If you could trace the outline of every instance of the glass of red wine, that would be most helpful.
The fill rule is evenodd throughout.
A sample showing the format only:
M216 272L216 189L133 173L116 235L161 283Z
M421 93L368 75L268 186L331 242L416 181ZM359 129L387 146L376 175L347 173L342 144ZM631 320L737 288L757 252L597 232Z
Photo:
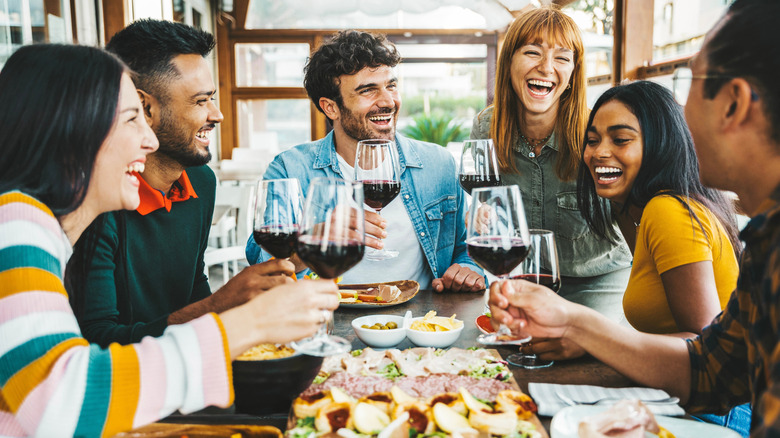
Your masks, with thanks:
M545 286L557 293L561 285L556 242L552 231L540 229L533 229L529 230L530 238L530 247L529 254L521 265L521 273L517 275L511 275L511 279L521 279ZM533 354L527 354L520 352L508 356L507 361L514 365L530 369L547 367L553 364L553 360L544 360Z
M321 278L335 279L354 266L363 258L365 233L364 229L363 188L360 182L323 178L316 178L311 181L304 204L303 219L300 224L296 248L297 255L305 264ZM328 356L348 352L351 348L350 342L343 338L327 334L327 327L333 313L324 310L324 322L316 334L312 337L293 342L291 347L303 353L314 356Z
M355 180L363 182L363 191L366 204L380 214L382 208L391 203L398 195L401 189L399 160L397 150L394 142L388 140L374 139L358 141L355 163ZM399 253L393 250L383 250L370 249L366 251L366 259L376 261L397 257Z
M486 271L502 279L506 279L512 270L524 261L529 251L529 233L521 195L519 189L516 185L480 188L473 189L466 240L469 257ZM530 340L530 336L513 334L504 324L495 333L483 334L476 338L478 342L488 345L522 344Z
M294 254L298 233L298 225L302 217L303 197L300 184L297 179L278 179L274 180L262 180L257 182L257 189L255 193L253 237L256 243L275 258L289 258Z
M463 147L460 161L459 174L459 178L460 184L465 191L470 194L474 188L492 187L500 185L500 178L498 162L495 148L491 139L471 139L463 141Z

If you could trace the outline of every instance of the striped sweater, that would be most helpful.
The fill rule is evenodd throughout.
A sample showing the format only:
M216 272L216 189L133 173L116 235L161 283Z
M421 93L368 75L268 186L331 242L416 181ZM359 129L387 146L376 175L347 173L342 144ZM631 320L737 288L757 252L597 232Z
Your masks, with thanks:
M226 337L219 318L215 314L206 315L187 324L170 326L160 338L147 337L139 343L126 346L113 344L106 349L88 343L81 335L63 284L64 269L72 251L67 237L49 208L30 196L14 190L0 195L0 436L80 436L89 437L108 436L152 422L177 410L188 413L209 405L228 406L233 402L232 378Z

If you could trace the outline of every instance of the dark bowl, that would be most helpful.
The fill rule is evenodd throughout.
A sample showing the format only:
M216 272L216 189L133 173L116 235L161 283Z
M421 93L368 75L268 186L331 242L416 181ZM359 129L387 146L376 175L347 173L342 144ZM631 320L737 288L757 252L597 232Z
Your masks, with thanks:
M288 413L293 400L311 384L317 375L323 363L323 358L296 353L292 356L278 359L247 361L233 361L233 375L236 412L254 415L263 415L279 413Z

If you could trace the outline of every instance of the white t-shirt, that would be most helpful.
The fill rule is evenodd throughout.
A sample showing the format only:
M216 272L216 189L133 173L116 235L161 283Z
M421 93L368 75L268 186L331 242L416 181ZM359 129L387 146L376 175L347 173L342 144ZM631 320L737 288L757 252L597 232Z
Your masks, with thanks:
M416 233L400 195L381 210L381 215L387 222L387 236L384 240L386 250L397 250L400 256L380 261L363 260L344 274L341 283L345 284L381 282L403 280L414 280L419 283L422 290L431 288L432 274L427 264L424 253L416 237ZM339 166L345 179L350 181L354 180L354 168L348 164L341 156L337 154ZM374 211L370 206L364 205L365 210ZM367 247L366 251L372 250Z

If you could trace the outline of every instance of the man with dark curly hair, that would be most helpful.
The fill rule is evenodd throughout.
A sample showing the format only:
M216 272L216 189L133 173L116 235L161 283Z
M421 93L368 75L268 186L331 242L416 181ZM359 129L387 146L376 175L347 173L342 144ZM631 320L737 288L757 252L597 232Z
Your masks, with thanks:
M477 291L485 288L483 273L468 257L465 241L465 213L467 209L464 193L458 185L454 158L441 146L406 138L395 131L401 103L394 67L402 60L394 45L382 36L351 30L338 33L314 52L305 68L304 85L313 103L332 122L333 130L323 139L297 146L278 155L265 173L264 179L298 178L304 191L315 176L354 180L354 164L358 140L385 139L394 141L399 155L401 188L400 195L382 209L382 216L366 209L366 245L376 249L389 248L399 252L401 256L381 262L365 259L344 275L343 283L361 283L413 279L419 282L422 288L432 288L437 291ZM258 262L271 258L250 238L247 245L247 260ZM293 257L298 272L307 269L301 261Z

